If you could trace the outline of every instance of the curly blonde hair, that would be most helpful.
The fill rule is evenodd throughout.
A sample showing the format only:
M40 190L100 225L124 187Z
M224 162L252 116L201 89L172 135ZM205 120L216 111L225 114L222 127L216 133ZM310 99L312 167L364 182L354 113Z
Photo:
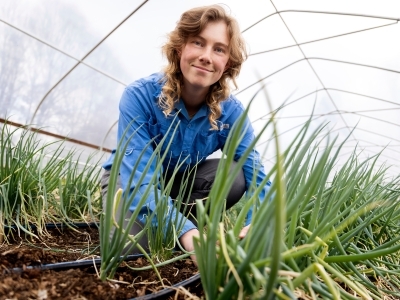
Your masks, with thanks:
M223 100L227 99L230 94L230 88L229 83L231 80L237 90L237 84L235 79L239 74L242 63L247 59L247 50L236 19L228 15L222 6L216 5L210 5L191 9L183 13L175 28L168 36L168 41L162 48L163 53L166 57L168 61L168 65L164 69L165 75L164 79L165 83L158 101L165 115L169 115L174 107L174 104L180 99L182 90L183 76L180 67L180 57L179 53L189 38L200 34L208 23L222 21L226 23L229 37L229 59L227 64L228 68L217 82L210 86L209 92L206 96L206 103L210 109L209 120L213 129L217 129L217 125L216 121L221 115L221 108L219 104Z

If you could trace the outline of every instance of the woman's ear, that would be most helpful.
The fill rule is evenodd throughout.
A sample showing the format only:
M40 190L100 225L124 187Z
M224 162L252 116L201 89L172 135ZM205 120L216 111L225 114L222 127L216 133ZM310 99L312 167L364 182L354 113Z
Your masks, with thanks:
M177 52L179 59L181 57L182 51L181 49L176 49L176 53Z
M228 62L225 67L224 70L225 73L230 67L230 62Z

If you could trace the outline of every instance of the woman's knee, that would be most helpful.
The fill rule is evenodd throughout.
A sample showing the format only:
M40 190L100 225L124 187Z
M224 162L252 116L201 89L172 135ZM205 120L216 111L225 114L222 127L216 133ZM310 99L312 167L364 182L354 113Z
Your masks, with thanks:
M227 209L231 207L235 204L241 199L244 194L246 190L246 184L243 170L244 169L240 168L238 174L237 174L229 192L227 198L226 203L226 207ZM233 162L230 168L230 172L233 172L236 166L237 166L237 162Z
M199 166L196 174L196 178L194 186L194 190L192 192L192 199L196 198L198 199L206 197L210 191L214 183L220 159L209 159ZM229 208L238 202L242 197L246 190L246 184L244 174L241 167L231 187L226 200L226 208ZM233 161L230 166L230 173L232 173L237 165L237 162Z

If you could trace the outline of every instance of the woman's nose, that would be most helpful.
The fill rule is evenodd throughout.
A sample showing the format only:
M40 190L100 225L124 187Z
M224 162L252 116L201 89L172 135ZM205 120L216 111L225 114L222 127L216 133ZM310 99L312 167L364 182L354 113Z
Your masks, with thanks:
M200 55L199 58L200 61L208 64L211 63L211 49L205 48L204 49Z

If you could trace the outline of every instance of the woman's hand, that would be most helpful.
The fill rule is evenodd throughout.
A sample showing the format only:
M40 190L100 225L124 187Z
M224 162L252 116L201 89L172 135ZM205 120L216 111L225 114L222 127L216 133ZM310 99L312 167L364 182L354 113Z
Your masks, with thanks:
M246 226L242 228L242 229L239 234L239 238L242 239L246 236L250 228L251 224L250 224Z
M181 244L186 251L190 252L194 251L194 248L193 237L198 237L199 235L199 231L196 229L192 229L188 231L179 238ZM195 255L194 254L190 256L191 258L197 267L197 260Z

